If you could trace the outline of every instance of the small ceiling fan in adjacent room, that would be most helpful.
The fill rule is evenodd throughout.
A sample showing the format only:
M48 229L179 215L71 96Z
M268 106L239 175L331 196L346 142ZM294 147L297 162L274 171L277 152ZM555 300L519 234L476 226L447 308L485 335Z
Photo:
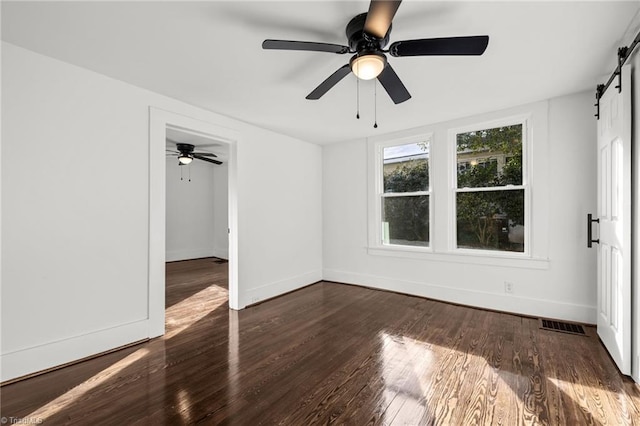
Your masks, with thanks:
M346 26L348 46L328 43L266 39L262 45L263 49L311 51L341 54L354 54L348 63L337 70L308 95L306 99L317 100L352 71L359 79L366 80L377 78L396 105L412 97L386 58L387 53L394 57L446 55L482 55L487 47L489 39L488 35L419 39L393 42L386 50L392 27L392 21L402 1L371 0L368 12L357 15Z
M176 145L176 150L167 149L167 156L176 156L178 159L178 165L186 165L191 163L195 159L204 161L219 165L223 164L222 162L209 157L217 157L217 155L213 153L205 152L195 152L195 146L192 144L184 143L170 142Z

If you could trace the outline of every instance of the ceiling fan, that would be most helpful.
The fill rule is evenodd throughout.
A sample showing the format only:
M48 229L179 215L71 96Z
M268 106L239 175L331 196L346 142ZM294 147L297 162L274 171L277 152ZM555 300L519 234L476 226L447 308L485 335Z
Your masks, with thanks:
M167 149L167 155L172 156L178 156L179 165L186 165L191 163L193 159L197 159L205 161L219 165L224 163L209 157L217 157L217 155L212 153L204 152L194 152L195 146L191 144L185 143L180 143L174 142L176 146L177 151L173 150Z
M317 100L352 71L359 79L366 80L377 78L396 105L412 97L386 58L386 52L395 57L446 55L482 55L487 47L489 39L488 35L421 39L400 41L393 42L386 51L384 47L388 44L393 20L401 1L371 0L368 12L357 15L346 25L346 34L348 41L348 46L327 43L266 39L262 45L262 49L312 51L342 54L355 54L350 61L332 74L307 96L306 99Z

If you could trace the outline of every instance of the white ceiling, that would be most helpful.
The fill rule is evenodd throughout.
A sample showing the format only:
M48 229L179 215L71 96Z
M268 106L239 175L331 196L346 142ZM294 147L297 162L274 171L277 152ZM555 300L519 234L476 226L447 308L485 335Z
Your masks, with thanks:
M318 101L305 101L305 96L336 69L349 61L349 55L315 52L263 51L260 44L265 38L286 39L347 44L343 28L352 17L368 10L368 1L152 2L2 2L2 40L60 59L200 107L308 141L322 144L391 132L585 90L593 90L614 67L616 49L640 6L638 1L507 2L405 1L396 15L390 41L434 37L489 34L490 40L486 53L479 57L417 57L389 59L414 98L395 106L378 84L378 129L373 129L373 82L360 82L360 120L356 120L356 78L351 74Z

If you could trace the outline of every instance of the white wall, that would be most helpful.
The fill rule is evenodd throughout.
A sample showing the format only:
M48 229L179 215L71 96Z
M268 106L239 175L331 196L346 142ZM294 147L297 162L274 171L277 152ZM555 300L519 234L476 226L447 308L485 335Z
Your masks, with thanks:
M317 146L239 122L3 42L2 47L2 291L1 381L50 367L141 339L148 335L149 149L149 105L235 130L242 136L237 145L239 262L239 297L242 307L254 299L271 297L321 279L322 252L321 185L321 149ZM26 152L30 152L26 161L14 161Z
M176 157L168 157L166 163L166 261L173 261L214 256L228 259L228 191L227 164L217 165L196 160L187 166L179 166Z
M322 150L318 145L302 144L296 140L254 128L248 128L244 135L252 143L244 143L238 146L238 158L243 160L238 166L238 187L251 190L252 197L240 196L238 201L239 221L239 258L242 263L251 258L253 265L243 265L239 272L239 279L249 290L239 295L241 307L296 288L300 282L312 283L322 279Z
M363 140L325 146L323 150L324 279L381 288L443 300L512 312L588 322L595 322L595 250L586 249L585 216L595 208L595 128L592 93L582 93L502 111L388 135L390 139L433 131L432 156L432 172L435 226L431 233L436 253L420 258L406 258L379 255L368 249L367 215L368 211L368 142ZM533 139L531 148L533 185L532 190L532 239L534 260L528 261L503 261L479 256L467 257L446 253L448 213L447 196L447 168L434 162L435 154L447 151L448 129L473 123L493 120L524 113L532 113ZM504 281L514 282L513 295L504 293Z

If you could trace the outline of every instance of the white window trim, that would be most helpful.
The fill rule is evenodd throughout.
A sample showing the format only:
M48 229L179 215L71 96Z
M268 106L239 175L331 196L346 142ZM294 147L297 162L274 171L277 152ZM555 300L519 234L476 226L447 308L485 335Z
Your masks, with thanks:
M487 121L481 121L476 123L448 129L448 162L450 166L448 199L449 211L449 234L448 249L451 254L470 255L510 259L532 259L531 245L532 231L531 220L532 214L531 179L531 170L530 163L531 155L530 151L531 129L531 114L524 114ZM460 192L473 192L514 190L523 189L525 202L524 217L524 253L494 250L457 248L457 217L456 194ZM522 124L522 168L522 185L508 185L504 187L470 188L457 188L457 134L512 125Z
M425 253L433 253L432 234L434 216L433 203L433 193L431 159L431 155L433 136L432 132L418 134L414 136L398 138L380 141L374 143L373 170L372 176L369 174L369 186L373 182L373 188L370 187L369 192L375 194L370 200L369 207L370 212L373 212L373 217L369 213L369 248L374 249L404 252ZM382 198L410 196L416 196L419 195L429 195L429 246L410 246L390 244L383 243L382 226ZM419 142L426 142L429 146L429 190L406 193L384 193L383 174L382 170L383 166L383 148Z
M417 128L367 138L365 153L367 160L367 240L363 249L372 256L414 260L423 262L448 263L534 270L549 269L549 223L552 207L548 202L547 190L553 186L544 170L550 154L549 137L548 100L499 111L432 124ZM451 155L450 130L477 129L478 126L499 124L519 119L527 121L527 143L523 151L529 190L526 195L529 208L527 213L528 234L524 236L528 241L529 256L511 252L489 252L485 250L472 250L469 254L462 249L453 250L451 229L455 218L452 212L452 187L455 175L449 165L453 161ZM430 150L431 213L430 236L430 246L428 250L406 246L383 246L376 244L377 221L376 212L376 160L375 152L377 144L407 142L418 140L426 135L432 135Z

